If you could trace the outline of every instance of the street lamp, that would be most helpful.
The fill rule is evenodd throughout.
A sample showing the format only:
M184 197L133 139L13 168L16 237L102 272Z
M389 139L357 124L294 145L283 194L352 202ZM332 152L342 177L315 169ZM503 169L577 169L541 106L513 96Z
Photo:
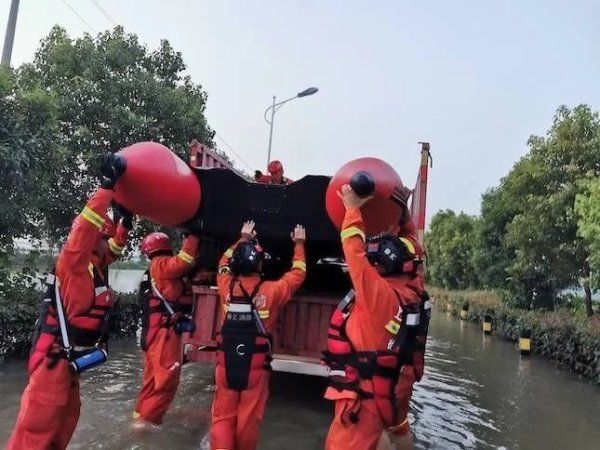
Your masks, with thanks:
M269 164L271 157L271 153L272 139L274 118L275 112L284 104L295 99L312 95L318 92L318 88L314 87L310 87L300 92L294 96L283 101L276 103L276 96L273 96L273 103L270 107L265 110L264 115L264 119L270 126L268 152L267 165ZM271 113L271 117L270 120L266 117L270 109Z

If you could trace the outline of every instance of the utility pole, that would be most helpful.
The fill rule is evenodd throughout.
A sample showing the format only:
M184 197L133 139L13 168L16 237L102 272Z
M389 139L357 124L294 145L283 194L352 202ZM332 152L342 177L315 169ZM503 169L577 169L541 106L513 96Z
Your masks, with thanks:
M12 0L8 21L6 31L5 38L2 55L1 59L0 64L10 66L12 52L13 46L16 27L17 18L19 5L20 0Z

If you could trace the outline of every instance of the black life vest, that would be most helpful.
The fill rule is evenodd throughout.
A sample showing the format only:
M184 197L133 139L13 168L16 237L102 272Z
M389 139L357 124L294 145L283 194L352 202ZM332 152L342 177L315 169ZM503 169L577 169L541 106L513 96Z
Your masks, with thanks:
M109 328L109 312L115 303L105 282L96 267L92 266L92 274L94 285L94 300L90 308L82 313L69 317L65 316L67 333L73 352L72 356L77 356L81 352L107 341ZM46 277L46 287L40 303L39 315L35 325L32 341L29 366L31 372L50 352L56 341L64 350L56 308L56 287L57 279L54 268ZM53 356L66 356L62 351Z
M354 423L358 421L362 399L373 399L384 425L388 427L394 425L397 411L395 390L403 365L412 365L418 335L422 327L421 314L418 305L401 307L399 301L399 313L390 319L385 328L392 335L386 349L375 349L371 351L356 351L347 336L345 328L354 303L353 290L340 303L333 313L329 325L327 350L323 352L323 360L330 368L330 386L340 391L345 390L357 392L357 400L348 413L349 420ZM360 380L372 380L373 389L370 393L361 389Z
M421 321L414 345L413 360L412 366L414 367L416 380L420 381L424 372L424 366L425 352L428 333L428 329L431 316L431 301L427 292L424 292L421 297L420 312Z
M180 304L178 298L174 301L159 298L155 292L150 275L150 268L143 273L139 289L139 302L141 321L140 348L146 352L154 336L149 336L150 327L153 320L157 323L159 327L170 327L175 325L177 321L173 319L164 304L168 303L172 310L180 316L186 316L192 314L192 305Z
M239 280L233 278L230 284L230 295L225 318L218 339L218 361L224 362L227 383L229 388L240 391L245 390L248 386L252 371L261 370L270 370L271 352L271 339L264 326L253 301L260 288L262 281L257 284L252 293L248 293ZM236 281L239 285L243 296L234 296L233 292Z

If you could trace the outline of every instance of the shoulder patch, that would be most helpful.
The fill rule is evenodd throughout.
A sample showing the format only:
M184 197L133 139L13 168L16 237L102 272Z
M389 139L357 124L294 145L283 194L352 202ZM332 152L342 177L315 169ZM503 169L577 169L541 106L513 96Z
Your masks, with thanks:
M229 274L231 274L231 269L228 267L230 266L223 266L219 268L218 273L222 275Z

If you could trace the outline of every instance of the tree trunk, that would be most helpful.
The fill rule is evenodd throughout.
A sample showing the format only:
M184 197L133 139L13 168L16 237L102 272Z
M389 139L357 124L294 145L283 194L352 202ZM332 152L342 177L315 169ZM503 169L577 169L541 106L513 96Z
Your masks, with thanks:
M589 280L589 278L585 278L587 279L583 280L582 286L584 290L584 301L586 309L587 316L590 317L594 314L592 306L592 295Z

